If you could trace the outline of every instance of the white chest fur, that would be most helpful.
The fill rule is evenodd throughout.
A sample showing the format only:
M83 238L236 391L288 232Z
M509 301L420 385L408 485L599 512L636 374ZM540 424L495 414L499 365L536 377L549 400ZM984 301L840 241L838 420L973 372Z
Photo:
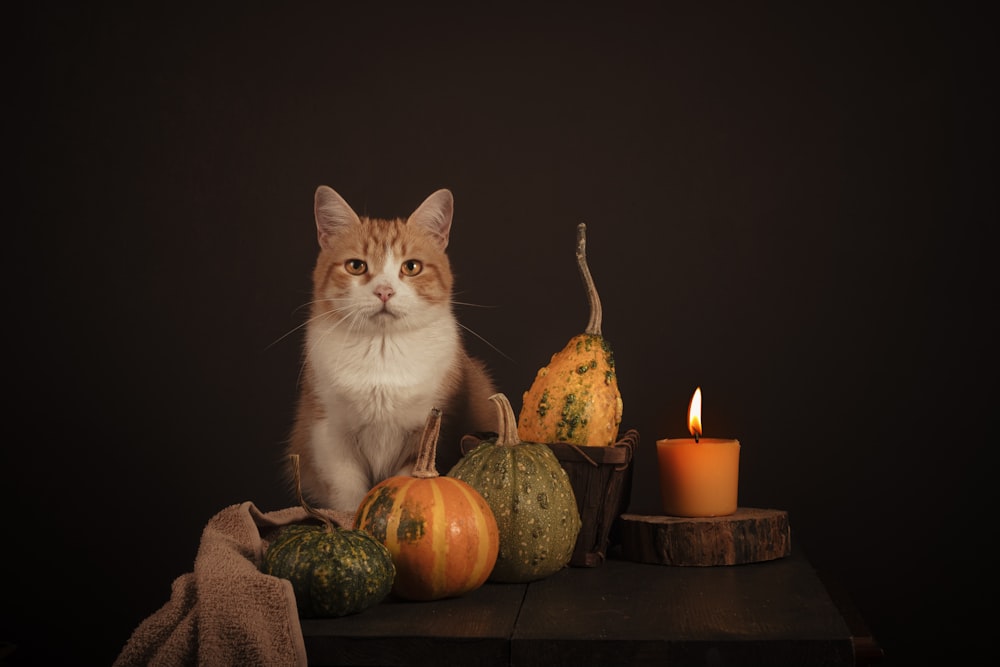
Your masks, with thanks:
M309 358L314 374L314 388L328 418L343 433L357 433L372 425L383 424L387 429L409 431L423 424L431 407L440 396L447 377L454 366L459 344L457 325L451 319L418 330L387 332L373 336L354 337L335 330L309 332Z

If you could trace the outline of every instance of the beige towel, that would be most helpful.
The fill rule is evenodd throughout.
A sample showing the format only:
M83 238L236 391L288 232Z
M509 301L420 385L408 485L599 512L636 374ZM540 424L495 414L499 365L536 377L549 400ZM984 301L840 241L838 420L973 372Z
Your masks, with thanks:
M180 576L173 582L171 596L166 604L143 621L134 631L114 663L114 667L200 665L219 667L230 665L234 667L307 665L307 658L293 590L290 581L263 574L259 569L270 538L278 528L293 523L315 523L300 506L262 514L251 501L226 508L210 519L203 531L193 571ZM327 516L343 527L350 527L353 517L344 513L324 511Z

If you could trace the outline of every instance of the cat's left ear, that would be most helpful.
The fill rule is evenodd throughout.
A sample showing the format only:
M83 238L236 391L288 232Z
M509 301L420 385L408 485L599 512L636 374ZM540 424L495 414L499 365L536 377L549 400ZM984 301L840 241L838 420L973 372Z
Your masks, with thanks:
M454 205L453 194L447 189L439 189L428 197L408 218L407 224L421 226L431 233L439 241L440 249L444 250L448 244L453 215Z

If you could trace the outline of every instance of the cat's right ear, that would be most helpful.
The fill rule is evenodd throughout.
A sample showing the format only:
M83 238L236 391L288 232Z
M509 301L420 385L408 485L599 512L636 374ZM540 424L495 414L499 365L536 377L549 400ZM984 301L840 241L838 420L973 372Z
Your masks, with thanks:
M453 195L449 189L439 189L427 198L408 219L407 224L422 227L437 239L440 249L444 250L448 244L453 215L454 205Z
M358 216L342 197L330 187L321 185L316 189L314 201L314 213L316 225L318 243L323 248L328 248L328 239L339 231L347 227L361 224Z

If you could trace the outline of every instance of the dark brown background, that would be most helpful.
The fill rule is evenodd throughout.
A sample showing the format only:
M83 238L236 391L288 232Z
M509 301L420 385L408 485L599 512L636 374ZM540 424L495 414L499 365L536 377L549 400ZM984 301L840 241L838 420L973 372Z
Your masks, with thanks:
M606 7L507 4L459 12L441 3L418 6L301 2L268 6L16 9L9 18L8 144L7 295L8 434L2 449L4 528L1 641L19 646L10 664L72 657L76 663L109 664L137 624L168 600L172 580L192 567L201 529L214 512L248 499L267 511L292 504L276 473L296 394L301 322L316 248L311 208L315 186L330 184L362 212L405 216L439 186L453 189L457 207L451 247L458 288L461 320L491 345L468 338L516 406L538 367L586 324L586 305L573 257L575 225L588 222L591 266L604 302L604 332L616 353L627 426L641 431L631 510L656 512L655 439L684 436L686 406L696 385L703 388L706 435L742 440L741 505L789 510L795 547L846 586L895 665L985 644L969 601L981 596L991 562L992 457L995 287L985 226L995 221L993 80L984 18L967 8L909 3L623 3Z

